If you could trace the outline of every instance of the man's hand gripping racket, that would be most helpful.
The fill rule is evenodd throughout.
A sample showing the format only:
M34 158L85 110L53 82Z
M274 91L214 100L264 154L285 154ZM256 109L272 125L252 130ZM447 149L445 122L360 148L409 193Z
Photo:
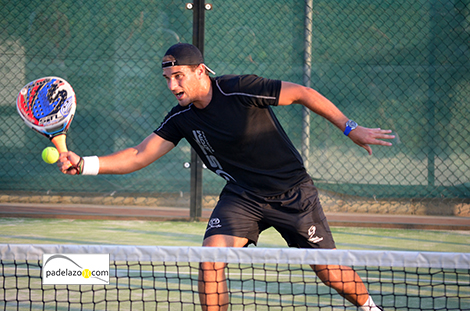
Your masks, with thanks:
M56 77L45 77L33 81L24 86L18 94L16 106L19 114L27 126L44 136L50 139L61 155L68 152L66 141L66 134L75 114L76 106L76 97L74 91L69 83L63 79ZM78 169L70 163L69 171L74 171L78 174Z

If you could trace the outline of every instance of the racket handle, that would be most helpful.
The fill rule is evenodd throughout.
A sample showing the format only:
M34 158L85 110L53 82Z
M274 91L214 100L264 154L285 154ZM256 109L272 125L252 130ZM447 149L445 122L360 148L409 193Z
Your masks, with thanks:
M68 151L66 143L66 134L59 134L61 135L54 136L51 140L51 141L55 146L59 153L60 154ZM78 171L78 169L71 164L70 165L68 168L68 171L75 169Z
M66 135L64 134L59 134L61 135L54 136L51 140L52 142L55 146L59 153L60 154L68 151L66 144Z

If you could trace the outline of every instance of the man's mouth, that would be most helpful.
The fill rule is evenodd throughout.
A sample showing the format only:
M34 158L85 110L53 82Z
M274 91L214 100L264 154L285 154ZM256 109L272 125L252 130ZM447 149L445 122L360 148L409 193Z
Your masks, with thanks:
M184 93L185 92L178 92L180 93L175 93L176 98L179 100L183 97Z

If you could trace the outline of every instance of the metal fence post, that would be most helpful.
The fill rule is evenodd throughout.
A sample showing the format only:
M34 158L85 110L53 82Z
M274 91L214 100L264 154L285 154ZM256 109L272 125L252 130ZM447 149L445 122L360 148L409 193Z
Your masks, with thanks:
M202 167L202 161L193 149L191 151L191 173L190 188L191 186L190 195L190 218L192 221L196 221L202 216L202 176L203 172ZM192 9L193 11L193 36L192 40L194 45L199 48L199 49L204 56L204 37L205 15L205 0L194 0Z
M313 0L305 0L305 27L304 58L303 81L304 86L310 87L311 71L311 61L312 39L312 22ZM303 117L302 140L302 148L301 150L305 168L306 168L307 172L309 171L309 159L310 137L310 111L307 107L303 107Z
M436 82L437 76L436 71L437 65L435 52L437 36L436 35L437 20L436 3L435 1L430 1L430 37L428 45L428 82L428 90L427 111L426 116L428 121L427 124L427 161L428 159L427 168L427 176L428 186L434 186L435 182L435 137L436 133L435 128L435 106L437 98L436 97Z

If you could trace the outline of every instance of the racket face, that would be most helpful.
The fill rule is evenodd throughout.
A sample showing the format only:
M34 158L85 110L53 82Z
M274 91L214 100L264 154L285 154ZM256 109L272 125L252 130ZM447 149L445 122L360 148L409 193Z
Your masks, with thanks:
M57 135L66 133L74 116L76 107L76 99L75 94L70 84L62 78L54 77L45 77L33 81L24 86L19 93L17 97L17 110L27 126L35 130L46 137L51 138Z

